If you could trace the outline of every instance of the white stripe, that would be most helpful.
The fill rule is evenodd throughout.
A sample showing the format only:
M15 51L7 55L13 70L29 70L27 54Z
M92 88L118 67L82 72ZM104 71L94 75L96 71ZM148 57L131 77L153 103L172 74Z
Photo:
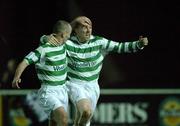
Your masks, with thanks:
M65 46L59 46L55 47L46 47L44 48L46 53L52 52L55 51L59 51L63 50L63 47Z
M131 52L128 47L129 43L130 42L126 42L124 43L125 45L125 52L127 53L131 53Z
M90 58L97 55L99 52L99 50L90 52L88 53L79 53L73 52L68 50L68 54L71 56L78 56L78 58L87 59L85 58Z
M26 57L28 59L34 60L32 61L35 62L39 59L38 58L35 54L34 52L30 52Z
M55 61L62 60L66 58L66 55L64 54L59 54L54 56L48 57L46 58L51 60L49 61L53 61L51 62Z
M52 81L61 81L66 79L67 75L68 74L64 74L61 76L51 76L39 74L37 74L39 79L41 80Z
M110 42L109 46L107 50L110 51L112 51L116 45L118 47L119 42L118 44L118 42L110 41Z
M118 53L123 53L121 52L122 48L121 50L123 43L120 43L119 47L118 48Z
M91 76L99 73L102 67L102 65L100 65L96 70L87 72L81 72L75 71L69 68L69 72L72 72L74 74L79 75L83 77L90 77Z
M77 44L71 41L66 42L66 45L71 46L77 48L83 49L90 48L97 46L100 46L102 42L101 41L103 40L97 40L91 43Z
M136 43L138 42L133 42L132 49L133 47L133 52L137 52L137 50Z
M76 61L72 62L71 60L67 60L69 61L67 62L73 66L83 68L87 67L88 66L83 66L84 63L88 63L88 62L74 62ZM102 62L104 58L105 57L101 56L99 58L92 62L89 62L90 65L91 64L95 64L92 66L89 67L93 67ZM94 62L96 63L93 63ZM81 66L81 64L82 64L82 65Z
M38 68L44 70L51 71L55 71L54 67L53 66L45 65L40 64L36 64L36 68ZM67 65L65 64L61 64L63 65L55 66L55 67L64 68L59 70L61 71L65 69Z

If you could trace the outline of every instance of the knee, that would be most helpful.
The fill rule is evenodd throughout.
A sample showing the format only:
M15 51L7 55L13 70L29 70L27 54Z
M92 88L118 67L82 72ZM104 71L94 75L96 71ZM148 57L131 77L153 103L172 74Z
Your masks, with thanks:
M91 109L87 109L83 111L81 117L81 118L78 125L81 126L86 126L86 125L90 119L92 115L92 113Z
M61 120L62 122L61 121L62 126L68 126L68 122L67 119L63 119Z
M56 121L58 125L63 126L68 126L68 118L67 113L63 111L58 111L58 110L54 113L54 117L53 115L55 121Z
M62 118L59 120L61 120L61 124L64 126L67 126L68 124L68 118L66 114L60 117Z
M85 109L82 113L82 118L87 119L88 120L92 115L92 110L90 109Z

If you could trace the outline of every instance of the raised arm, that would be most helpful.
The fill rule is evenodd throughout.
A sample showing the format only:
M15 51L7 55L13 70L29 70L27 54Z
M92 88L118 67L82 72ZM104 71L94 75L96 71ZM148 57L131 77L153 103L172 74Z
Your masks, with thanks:
M119 53L128 53L137 52L138 50L142 50L144 47L148 45L148 41L147 37L143 37L141 36L140 35L139 40L131 42L118 42L112 41L105 39L104 38L103 48L109 52L111 51Z
M12 82L12 87L15 88L20 88L19 85L20 82L21 84L21 78L20 78L23 72L29 64L27 63L25 59L21 62L20 62L16 70L13 81Z

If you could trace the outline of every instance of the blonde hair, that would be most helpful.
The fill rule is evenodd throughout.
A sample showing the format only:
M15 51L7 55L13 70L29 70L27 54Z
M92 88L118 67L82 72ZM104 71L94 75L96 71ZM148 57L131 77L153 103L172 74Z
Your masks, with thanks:
M76 18L70 23L73 30L77 28L79 25L88 24L92 26L92 23L90 19L85 16L80 16Z

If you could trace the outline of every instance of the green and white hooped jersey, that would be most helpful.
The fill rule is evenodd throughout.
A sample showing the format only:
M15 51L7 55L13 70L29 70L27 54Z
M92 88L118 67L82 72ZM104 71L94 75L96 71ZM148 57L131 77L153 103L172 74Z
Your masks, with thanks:
M35 64L36 71L38 76L39 81L40 79L41 84L54 85L61 85L65 84L66 79L67 75L67 62L65 46L64 45L58 46L54 46L48 43L44 43L46 44L43 44L33 51L28 54L25 58L28 64Z
M102 67L103 60L106 54L107 54L112 51L112 52L123 53L129 53L136 52L144 47L141 46L143 45L140 45L139 41L129 42L124 42L122 43L109 40L106 39L102 37L95 36L91 36L90 40L88 42L81 44L83 43L78 42L78 39L74 36L72 36L70 40L66 42L67 55L68 59L68 79L73 82L80 82L84 83L89 82L97 82L99 77L100 72Z

